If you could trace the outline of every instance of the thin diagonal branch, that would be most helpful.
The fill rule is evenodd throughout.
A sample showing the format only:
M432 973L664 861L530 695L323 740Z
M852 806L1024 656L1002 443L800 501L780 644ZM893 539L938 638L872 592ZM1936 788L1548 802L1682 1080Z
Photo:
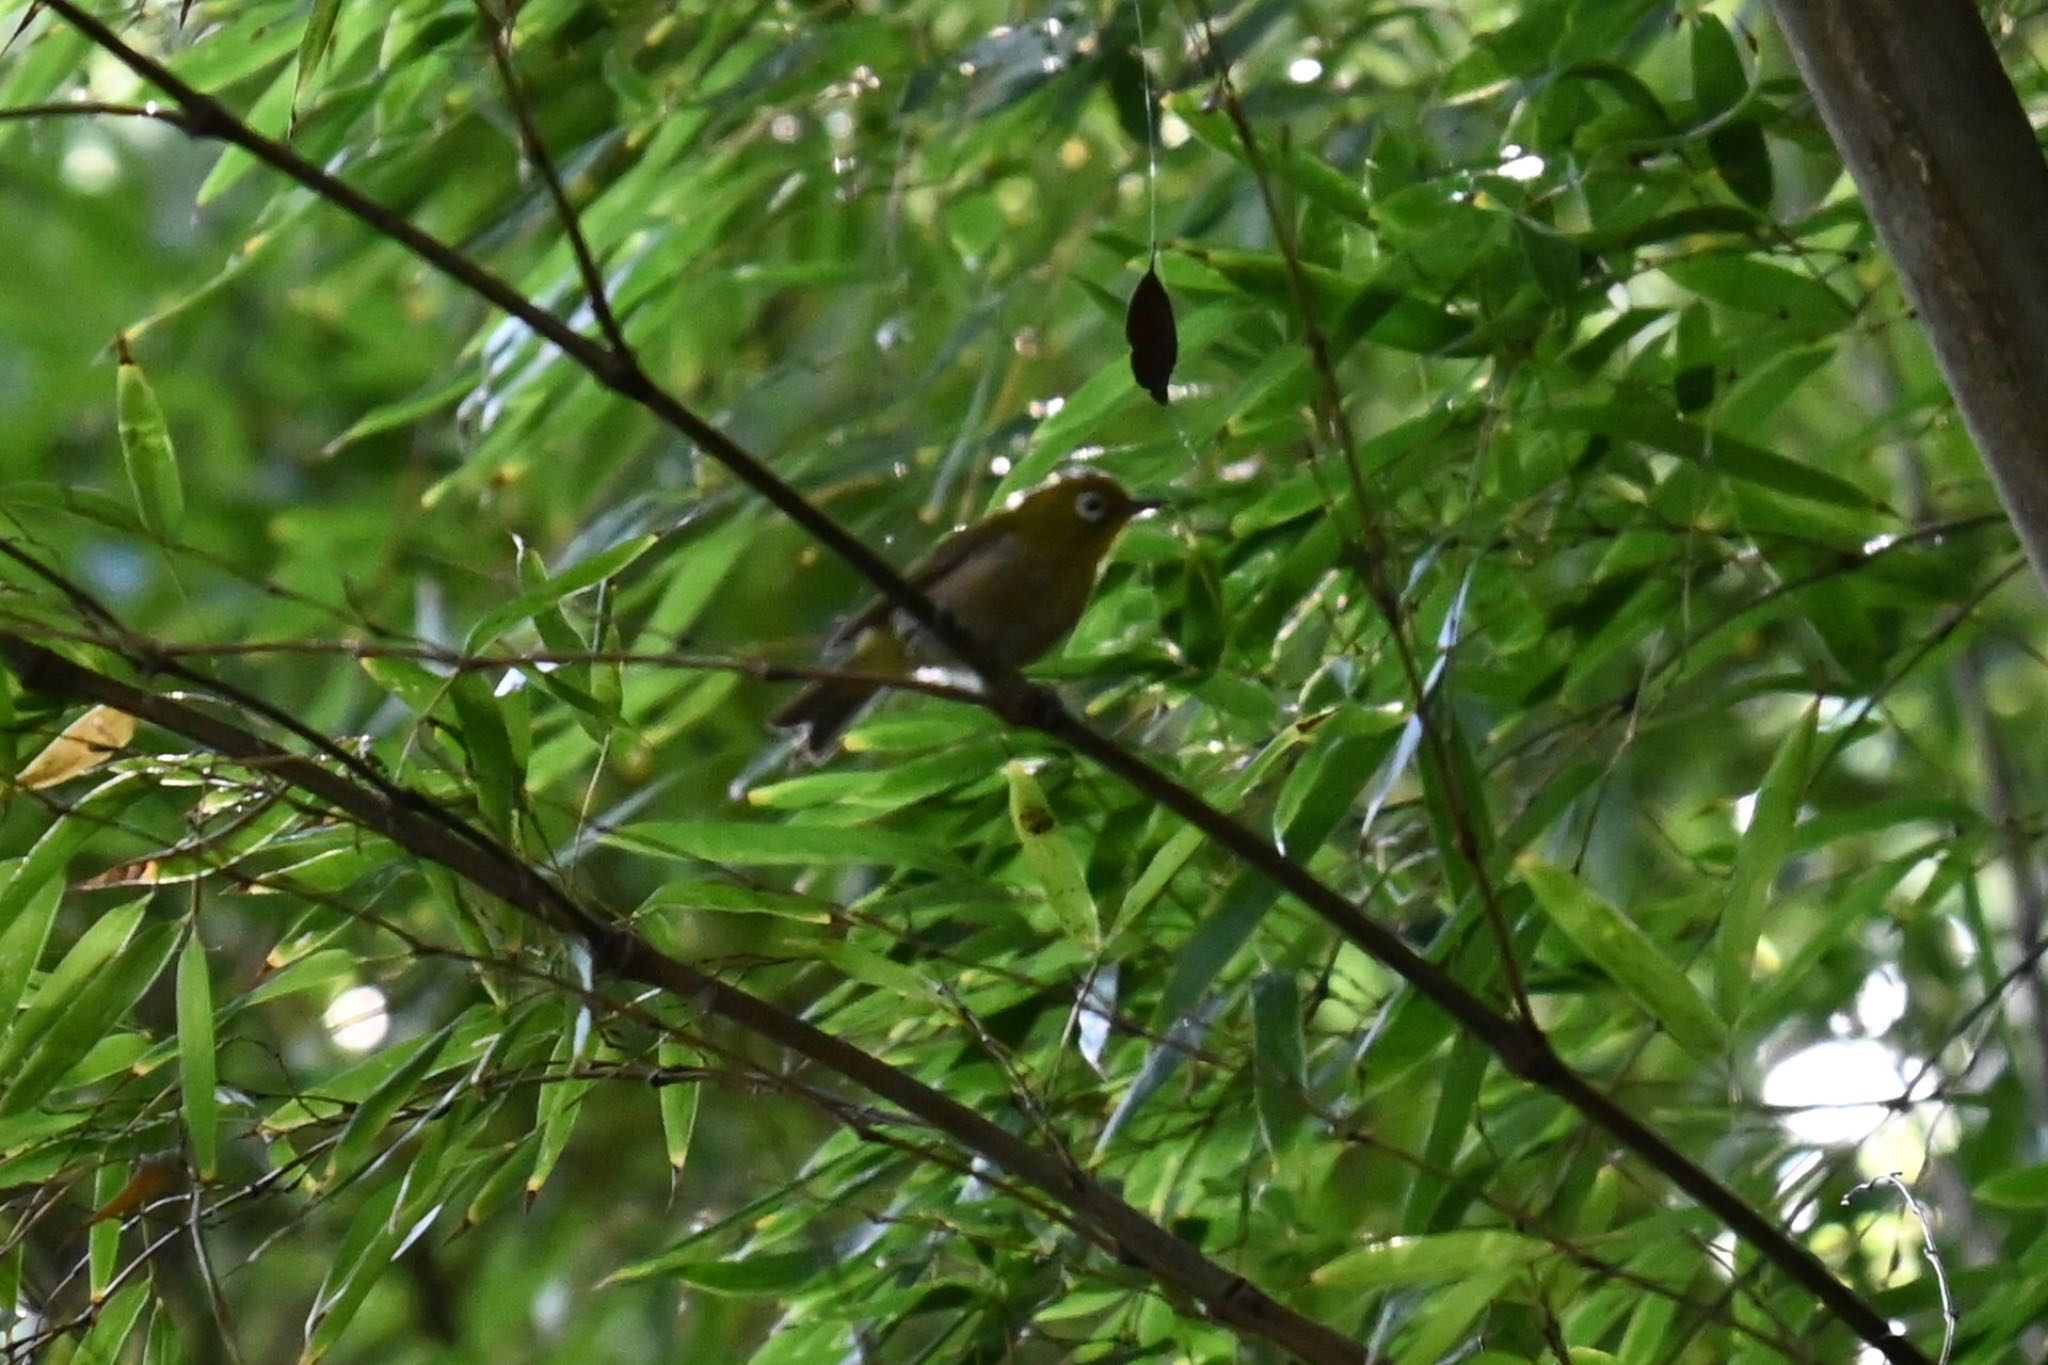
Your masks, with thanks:
M138 104L97 101L67 101L37 103L0 108L0 122L15 121L39 121L53 118L86 116L101 117L130 117L162 122L189 132L193 131L190 121L179 110L150 103Z
M588 302L600 329L616 355L625 357L632 351L611 308L603 274L542 137L512 61L512 18L496 14L484 0L475 0L479 16L489 34L489 48L527 156L545 187L570 245Z

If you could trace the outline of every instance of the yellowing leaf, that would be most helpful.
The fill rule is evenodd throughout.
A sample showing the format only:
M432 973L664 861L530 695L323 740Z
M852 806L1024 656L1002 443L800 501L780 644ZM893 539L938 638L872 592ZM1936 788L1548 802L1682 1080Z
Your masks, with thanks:
M1097 907L1088 889L1081 860L1065 834L1044 793L1023 765L1011 762L1005 770L1010 782L1011 816L1027 864L1040 889L1070 937L1092 951L1100 946L1100 925Z
M18 785L29 791L53 786L90 771L117 755L132 738L137 724L133 717L107 706L97 706L84 713L30 761L15 778Z

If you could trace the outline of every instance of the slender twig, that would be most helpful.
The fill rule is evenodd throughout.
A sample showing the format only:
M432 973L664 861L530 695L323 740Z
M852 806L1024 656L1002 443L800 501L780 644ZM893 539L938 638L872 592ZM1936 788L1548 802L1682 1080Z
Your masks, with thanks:
M1780 1226L1561 1061L1539 1029L1498 1012L1269 842L1075 717L1052 691L993 663L981 644L871 549L724 433L658 385L632 360L597 344L476 262L252 127L123 39L74 0L44 0L45 5L185 110L192 136L223 140L310 190L529 326L605 387L636 404L692 441L845 561L988 681L984 704L1005 720L1057 739L1196 827L1405 979L1488 1048L1510 1073L1550 1091L1610 1134L1718 1217L1894 1365L1926 1365L1926 1357L1876 1310ZM262 761L288 764L324 800L338 787L377 822L372 826L424 856L446 855L455 871L613 952L615 969L689 997L708 991L727 1017L805 1055L861 1068L881 1065L862 1052L654 950L585 910L491 838L371 774L364 787L208 716L78 666L17 636L0 631L0 654L59 691L92 698L109 689L150 706L172 708L182 725L167 727L210 747L256 744ZM1327 1348L1334 1333L1289 1313L1239 1281L1196 1296L1222 1321L1267 1334L1281 1312ZM1181 1258L1192 1251L1113 1198L1101 1216L1137 1219L1128 1231L1162 1262L1132 1253L1156 1273L1194 1274ZM959 1110L956 1121L986 1126L988 1140L1017 1140L944 1097L918 1087L918 1103L940 1102ZM300 721L267 706L262 713L303 738L311 733ZM871 1079L895 1099L908 1077L888 1071ZM1048 1182L1064 1178L1041 1152L1024 1150ZM184 671L193 683L227 696L224 684ZM1342 1340L1344 1354L1330 1358L1358 1359L1358 1347ZM350 768L362 780L368 768L357 759ZM237 691L237 704L260 703Z
M83 116L106 117L132 117L162 122L190 133L194 131L190 121L180 110L151 103L137 104L83 100L77 101L52 101L0 108L0 122L33 120L40 121L54 118Z
M1889 1186L1897 1193L1917 1221L1922 1237L1924 1255L1935 1277L1944 1321L1944 1341L1937 1365L1947 1365L1951 1357L1959 1319L1944 1266L1925 1211L1899 1174L1894 1172L1864 1182L1854 1187L1844 1195L1841 1202L1845 1206L1851 1203L1857 1195L1880 1185Z
M601 331L614 353L624 358L632 351L610 306L603 274L582 228L580 218L567 193L544 142L514 68L512 48L512 18L496 14L485 0L475 0L480 19L489 34L488 45L527 157L546 188L574 256L589 305Z

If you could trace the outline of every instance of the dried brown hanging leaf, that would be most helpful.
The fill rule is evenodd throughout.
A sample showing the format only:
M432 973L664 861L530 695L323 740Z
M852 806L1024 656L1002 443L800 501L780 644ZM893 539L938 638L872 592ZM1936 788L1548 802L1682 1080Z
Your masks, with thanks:
M1168 383L1178 358L1177 333L1171 301L1155 270L1149 267L1131 296L1126 319L1126 337L1131 349L1131 366L1137 384L1163 406L1168 402Z

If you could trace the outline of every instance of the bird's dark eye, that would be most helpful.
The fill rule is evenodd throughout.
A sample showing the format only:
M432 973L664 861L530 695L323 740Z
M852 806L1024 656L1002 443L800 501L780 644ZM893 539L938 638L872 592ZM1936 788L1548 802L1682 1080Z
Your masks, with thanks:
M1108 509L1107 500L1103 494L1093 491L1088 491L1079 495L1075 504L1078 515L1086 521L1095 522L1102 520Z

